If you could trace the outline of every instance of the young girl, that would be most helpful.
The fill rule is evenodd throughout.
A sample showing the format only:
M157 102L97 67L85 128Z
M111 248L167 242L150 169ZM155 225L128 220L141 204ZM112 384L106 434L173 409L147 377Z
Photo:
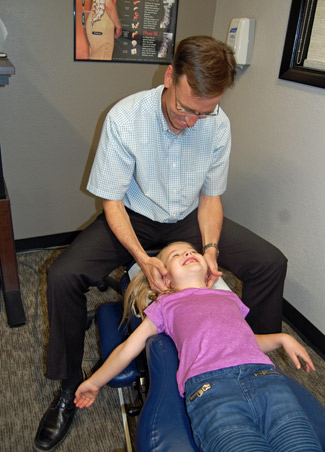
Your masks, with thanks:
M206 287L207 267L204 257L195 251L189 243L178 242L165 247L158 256L164 263L168 272L164 280L170 290L144 309L145 316L143 321L127 340L116 348L101 367L87 380L80 385L76 392L75 403L78 408L88 407L94 402L101 387L122 371L144 348L149 336L162 332L168 334L176 344L180 361L177 373L177 381L180 394L184 397L193 432L194 439L200 451L259 452L269 451L286 452L321 452L321 447L307 418L287 384L285 379L264 353L283 346L297 368L301 367L299 357L306 362L306 371L315 370L308 353L294 338L286 334L255 335L244 319L249 310L232 291L210 289ZM130 288L137 297L151 293L148 284L143 286L144 278L141 271Z

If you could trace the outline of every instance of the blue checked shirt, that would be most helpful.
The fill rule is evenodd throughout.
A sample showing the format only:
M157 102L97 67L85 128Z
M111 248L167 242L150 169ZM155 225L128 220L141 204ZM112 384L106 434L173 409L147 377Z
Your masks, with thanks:
M162 111L161 100L163 85L154 89L137 93L124 99L112 108L105 119L100 140L87 186L88 191L101 198L112 200L123 200L126 207L157 222L175 222L184 218L198 206L200 192L209 196L220 196L226 189L231 143L230 122L221 108L218 116L196 121L194 127L188 128L176 135L170 131Z

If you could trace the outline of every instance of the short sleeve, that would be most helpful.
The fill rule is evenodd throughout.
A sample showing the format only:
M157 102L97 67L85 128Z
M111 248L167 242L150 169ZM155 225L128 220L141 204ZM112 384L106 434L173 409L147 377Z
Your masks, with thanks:
M122 200L130 184L133 175L135 164L134 158L124 145L121 136L118 123L111 118L111 113L109 113L106 118L103 126L100 140L91 171L87 187L87 190L93 194L104 199Z
M144 311L145 315L156 325L158 332L159 333L165 332L165 324L162 311L162 304L159 298L158 299L150 304Z
M236 301L241 313L242 314L245 319L246 317L250 311L250 310L240 299L236 294Z
M201 190L202 193L208 196L218 196L224 193L227 186L227 182L229 166L229 159L231 148L231 138L230 123L228 118L223 111L219 113L221 118L222 115L222 120L216 130L214 139L215 141L215 147L210 167L203 186Z

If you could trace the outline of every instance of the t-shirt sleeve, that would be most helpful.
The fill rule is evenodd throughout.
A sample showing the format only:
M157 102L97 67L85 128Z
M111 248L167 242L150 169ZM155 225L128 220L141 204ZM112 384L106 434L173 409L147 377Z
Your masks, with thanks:
M144 311L145 315L155 324L157 328L157 332L160 333L165 332L165 324L163 316L161 302L159 298L158 299L150 304Z
M237 295L235 295L237 304L240 310L240 311L244 318L246 318L250 310L240 299Z

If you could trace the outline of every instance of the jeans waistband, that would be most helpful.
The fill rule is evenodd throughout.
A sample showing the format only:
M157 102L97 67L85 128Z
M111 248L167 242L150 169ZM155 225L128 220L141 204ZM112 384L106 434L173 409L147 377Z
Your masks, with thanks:
M185 386L200 382L210 378L242 377L259 372L265 370L274 370L276 366L269 364L244 364L210 371L191 377L186 381Z

